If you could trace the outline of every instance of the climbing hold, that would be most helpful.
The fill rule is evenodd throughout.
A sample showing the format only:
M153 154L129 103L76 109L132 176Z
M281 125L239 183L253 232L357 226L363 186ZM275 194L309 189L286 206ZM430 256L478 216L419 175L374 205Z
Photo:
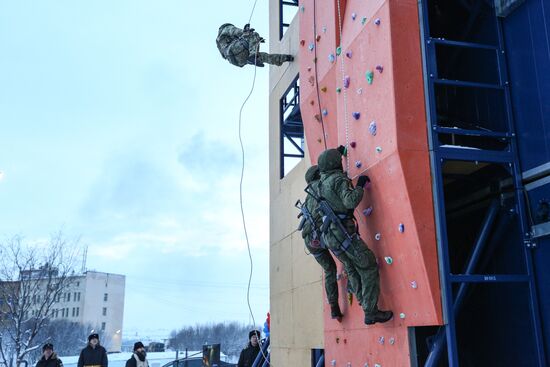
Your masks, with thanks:
M358 120L360 117L360 112L352 112L352 115L355 120Z
M353 141L351 142L350 143L350 147L355 148L356 147L356 143L357 142Z
M385 262L389 265L391 265L393 263L393 259L391 257L387 256L385 257L384 258Z
M350 78L349 76L345 76L343 80L343 84L344 88L348 88L350 84Z
M406 316L405 313L400 313L399 317L402 319L405 319Z
M356 92L358 93L356 94L360 94L358 95L362 94L362 88L358 88Z
M320 138L318 138L317 141L318 143L322 143L322 139Z
M403 223L400 223L398 229L400 233L403 233L405 231L405 227Z
M395 338L391 337L389 340L390 345L394 345L395 343Z
M366 77L367 82L370 86L373 82L373 80L374 74L371 70L367 71L365 75Z
M316 36L316 41L319 42L321 38L321 36L319 35Z
M368 363L365 363L363 367L369 367Z
M335 61L335 57L334 54L329 54L328 58L329 62L333 63Z
M344 147L344 150L342 154L344 157L347 157L348 150L347 152L347 147Z
M340 93L341 92L341 88L339 87L337 87L336 90L337 93Z
M375 121L373 119L369 125L369 132L372 134L370 135L376 136L377 132L377 125Z
M347 365L347 367L352 367L351 362L348 362Z
M373 366L376 367L383 367L379 364L377 363Z
M312 68L311 67L307 67L307 71L310 72Z
M379 336L378 343L382 345L383 345L385 340L383 336L381 336L380 338Z
M323 109L322 112L323 116L326 116L328 113L327 109Z
M375 240L379 241L381 238L381 234L380 233L376 233L375 236Z
M360 162L359 160L355 162L355 164L356 168L360 168L362 165L361 160Z
M319 122L322 122L321 117L319 114L317 114L313 117Z
M314 43L312 43L314 42L310 43L308 47L309 51L313 51L315 47Z
M366 24L367 20L367 17L362 17L361 22L362 25Z
M310 76L308 79L309 84L312 86L314 86L315 82L315 80L314 76Z
M352 20L355 20L356 18L356 13L352 13L351 16Z
M382 73L383 71L383 67L382 65L378 65L377 64L376 69L379 73Z
M376 18L374 21L374 24L378 26L382 23L381 22L380 18Z
M373 207L371 206L368 207L362 211L363 215L368 216L370 216L371 215L373 211Z
M336 49L336 55L340 56L339 55L341 54L342 50L341 46L338 46Z
M377 145L376 150L377 153L381 153L382 151L382 149L379 145L378 147Z
M336 360L332 360L331 362L331 366L336 366Z
M313 107L314 103L314 100L311 100L310 102L310 106L311 104Z
M326 33L327 29L327 27L325 26L322 27L322 32L325 33Z
M415 289L419 288L418 287L417 282L415 281L411 281L411 283L410 283L412 288Z
M305 40L302 39L300 42L300 45L303 46L305 45Z
M322 87L321 90L322 92L326 92L327 91L327 87Z
M305 7L303 6L302 5L300 9L302 13L303 12L305 11Z
M347 51L346 53L346 57L351 58L352 56L352 51Z

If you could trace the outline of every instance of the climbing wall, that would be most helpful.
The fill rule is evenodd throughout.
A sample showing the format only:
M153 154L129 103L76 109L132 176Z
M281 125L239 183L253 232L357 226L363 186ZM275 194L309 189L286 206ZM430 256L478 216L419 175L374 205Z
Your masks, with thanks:
M355 300L346 300L347 278L339 277L340 303L345 315L342 324L330 319L329 309L325 306L325 363L329 366L410 366L407 326L441 325L442 321L429 157L427 138L417 2L413 0L376 1L352 0L334 0L330 1L302 0L300 4L300 81L301 109L309 152L314 164L324 148L334 148L341 144L348 147L348 154L344 164L349 176L355 180L360 174L367 174L372 181L362 202L355 212L361 235L376 255L379 263L381 279L380 308L394 310L395 318L386 324L364 325L362 310Z

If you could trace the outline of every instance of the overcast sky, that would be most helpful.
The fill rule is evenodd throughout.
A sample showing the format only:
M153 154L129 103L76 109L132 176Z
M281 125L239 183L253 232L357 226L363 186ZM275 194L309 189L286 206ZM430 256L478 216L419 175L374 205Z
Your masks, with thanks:
M125 336L150 333L211 321L235 320L245 322L250 320L246 301L249 261L240 218L239 200L240 150L238 140L238 111L252 83L253 68L235 68L221 58L214 43L219 25L226 22L244 25L250 14L253 0L221 1L153 0L25 1L0 1L0 234L3 238L19 234L30 240L45 238L60 229L69 237L81 236L81 243L89 246L87 268L126 275ZM269 306L268 267L268 68L258 69L255 92L244 109L243 130L247 160L244 188L244 201L254 261L254 275L251 299L257 324L262 324ZM258 1L252 25L267 38L268 1Z

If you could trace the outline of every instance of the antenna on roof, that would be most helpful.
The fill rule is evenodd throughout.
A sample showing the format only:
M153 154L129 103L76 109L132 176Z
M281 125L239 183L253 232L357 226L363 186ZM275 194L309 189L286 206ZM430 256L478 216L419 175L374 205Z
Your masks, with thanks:
M82 266L81 272L84 273L86 272L86 265L87 259L88 245L85 245L83 253L83 257Z

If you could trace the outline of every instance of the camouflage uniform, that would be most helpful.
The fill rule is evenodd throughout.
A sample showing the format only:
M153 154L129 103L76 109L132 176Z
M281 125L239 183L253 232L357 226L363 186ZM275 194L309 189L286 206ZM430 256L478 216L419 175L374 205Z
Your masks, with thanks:
M345 265L353 288L365 314L365 323L384 322L390 319L392 315L390 311L379 311L377 306L380 289L378 268L375 256L359 236L353 214L354 209L358 206L362 199L364 191L362 187L353 187L352 182L343 171L341 157L341 153L335 149L330 149L323 152L319 157L318 162L321 173L320 188L321 197L325 199L335 213L340 217L345 228L352 239L351 243L345 251L341 251L341 246L345 239L344 234L332 223L326 232L322 234L324 240L327 245Z
M217 46L223 58L228 60L231 64L242 67L248 64L254 64L255 59L257 60L256 64L262 66L262 62L279 66L285 62L294 60L291 55L279 54L270 54L263 52L259 52L259 46L262 39L256 31L245 32L239 28L227 23L220 26L216 42Z
M327 248L321 247L320 240L322 240L314 235L320 236L320 233L315 234L314 229L309 221L306 221L303 227L302 236L305 242L305 246L322 268L325 276L325 289L328 301L331 306L338 305L337 267L333 259ZM312 196L308 194L305 200L304 204L311 214L318 230L322 223L322 218L318 210L318 203ZM312 166L307 171L305 177L310 190L318 195L319 191L319 170L317 166Z

